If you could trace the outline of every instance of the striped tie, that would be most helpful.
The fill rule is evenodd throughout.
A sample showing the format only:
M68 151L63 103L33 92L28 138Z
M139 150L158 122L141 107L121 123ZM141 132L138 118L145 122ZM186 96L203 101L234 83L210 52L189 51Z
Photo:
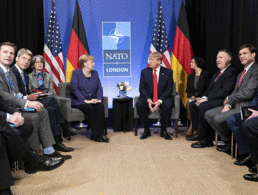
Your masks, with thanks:
M239 88L243 79L245 75L246 70L244 68L244 71L242 73L240 78L238 82L238 88Z

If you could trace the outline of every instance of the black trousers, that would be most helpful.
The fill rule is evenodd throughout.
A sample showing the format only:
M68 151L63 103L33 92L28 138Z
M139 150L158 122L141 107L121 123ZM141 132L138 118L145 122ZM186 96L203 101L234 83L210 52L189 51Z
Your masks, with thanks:
M198 108L196 105L196 101L192 101L189 106L192 119L192 124L193 130L197 130L197 133L200 140L204 138L213 140L214 138L215 133L214 131L207 121L204 116L205 112L213 108L214 108L211 101L202 102L199 106Z
M96 104L84 104L72 106L72 107L80 109L83 112L87 114L89 119L89 123L92 133L92 137L104 136L104 116L105 118L104 111L104 107L103 103L98 103Z
M165 100L164 100L160 106L160 117L161 127L166 128L170 119L172 111L172 109L174 105L174 101L173 97L170 97ZM148 114L150 113L150 109L149 108L148 103L145 99L140 97L136 104L138 114L144 127L148 125L149 125L148 120Z
M26 123L24 126L17 129L11 128L7 122L5 121L0 121L0 189L4 189L14 185L14 183L11 172L10 162L16 161L21 159L27 154L29 150L26 145L23 139L25 139L32 133L33 127L30 123ZM24 138L22 139L19 135L20 135Z
M61 136L61 134L60 129L58 124L64 122L65 119L64 118L62 114L59 106L57 100L53 97L44 97L46 98L38 99L39 103L40 101L44 106L44 108L48 111L50 124L52 132L54 137Z
M245 137L250 149L251 155L252 160L253 164L258 164L258 117L254 117L256 118L252 118L243 122L242 125L241 130Z

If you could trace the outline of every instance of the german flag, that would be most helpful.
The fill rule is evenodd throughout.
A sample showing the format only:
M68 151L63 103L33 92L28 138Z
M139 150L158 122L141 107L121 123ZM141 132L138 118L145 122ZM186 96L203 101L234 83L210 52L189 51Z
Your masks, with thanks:
M76 0L75 12L74 13L73 24L72 26L70 39L67 56L66 71L66 82L70 82L73 70L79 68L79 65L78 60L81 55L86 54L90 54L88 44L84 27L80 9L78 2L78 0Z
M193 72L193 71L190 67L190 62L193 56L192 45L191 47L189 32L187 18L183 0L182 0L177 23L176 29L173 46L171 57L171 65L173 72L173 76L174 80L176 83L176 88L177 92L180 96L182 103L186 106L188 100L186 91L187 83L187 76Z

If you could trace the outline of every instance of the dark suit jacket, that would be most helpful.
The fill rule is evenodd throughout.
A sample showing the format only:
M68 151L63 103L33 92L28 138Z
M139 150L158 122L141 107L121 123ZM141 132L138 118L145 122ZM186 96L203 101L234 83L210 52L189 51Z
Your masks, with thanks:
M236 81L238 73L238 70L232 65L230 65L217 80L215 83L215 81L220 71L217 71L213 76L211 80L211 82L208 89L204 92L203 96L204 96L208 97L208 101L212 101L212 105L215 107L221 106L226 97L233 91Z
M77 69L73 71L73 72L71 80L71 88L70 97L72 101L72 105L77 105L84 104L84 102L85 100L96 99L102 100L103 96L103 90L97 71L93 70L91 73L91 76L89 80L87 79L83 73L82 69Z
M187 93L187 97L189 98L193 96L197 97L201 97L205 91L207 89L208 89L212 76L210 72L205 70L202 70L198 81L197 84L197 88L195 91L194 85L195 77L195 73L191 73L187 78L187 87L186 91Z
M29 78L28 74L24 72L24 76L26 81L26 90L23 82L23 81L18 69L17 69L15 65L10 68L10 69L14 74L16 78L18 84L19 92L23 94L25 96L31 94L29 87Z
M172 96L173 86L173 76L172 78L173 71L169 69L165 68L161 66L160 69L158 85L158 99L162 100L163 101L169 97L174 97ZM141 75L139 90L140 92L140 98L144 98L147 102L148 98L153 99L153 69L151 68L146 68L142 70Z
M12 114L15 112L18 112L18 110L13 107L5 100L0 96L0 121L6 121L6 119L7 113Z

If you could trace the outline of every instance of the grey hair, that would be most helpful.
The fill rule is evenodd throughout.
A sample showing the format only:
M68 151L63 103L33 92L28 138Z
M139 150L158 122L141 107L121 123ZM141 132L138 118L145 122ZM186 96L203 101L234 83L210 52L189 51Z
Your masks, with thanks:
M42 55L37 55L33 56L33 57L31 61L31 66L34 67L35 62L38 60L40 60L43 64L44 69L45 67L45 60Z
M23 48L19 50L17 54L17 57L19 57L24 54L26 54L32 57L33 55L31 51L25 48Z

